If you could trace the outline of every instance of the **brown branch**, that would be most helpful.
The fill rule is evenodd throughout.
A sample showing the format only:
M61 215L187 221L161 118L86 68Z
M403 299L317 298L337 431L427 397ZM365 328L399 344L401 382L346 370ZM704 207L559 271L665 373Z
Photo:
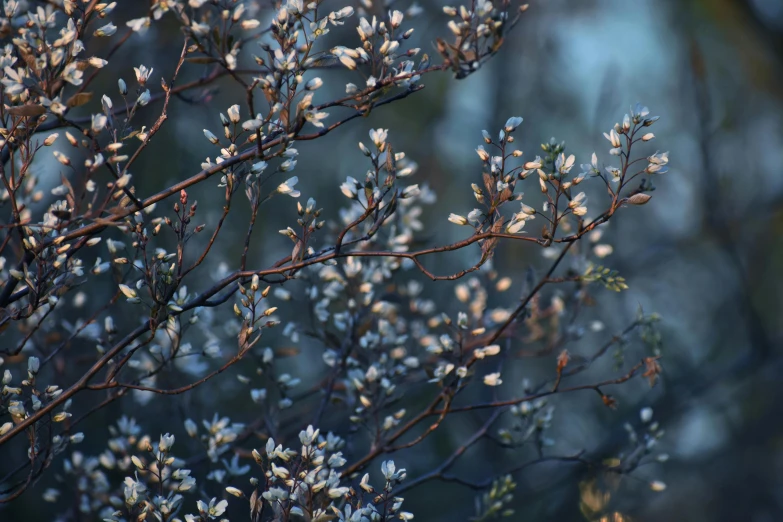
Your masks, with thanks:
M478 430L452 453L444 462L432 471L422 475L406 483L395 491L395 495L400 495L406 491L410 490L425 482L436 479L447 480L445 472L452 467L456 460L464 454L470 447L474 445L485 436L490 428L499 417L503 410L498 409L494 411L480 429Z
M108 351L75 383L60 395L28 417L21 421L5 434L0 437L0 446L7 442L49 413L82 390L85 389L89 381L115 357L134 341L149 330L150 322L149 319L126 336L123 340Z
M165 94L164 102L161 114L150 129L144 140L131 157L126 164L123 172L127 173L129 168L147 146L150 142L152 138L159 130L168 117L167 111L174 84L187 54L188 42L189 40L186 36L182 49L174 74L169 85L163 87Z
M202 378L187 385L172 389L162 389L129 383L121 383L116 381L95 385L88 385L85 389L94 390L103 390L117 388L121 388L134 390L151 392L163 395L177 395L191 390L205 383L214 377L222 373L239 361L246 352L242 352L232 358L221 367Z
M387 440L387 445L397 440L423 420L434 412L443 398L443 394L441 392L427 408L409 421ZM340 475L346 479L351 477L371 462L376 457L384 453L385 445L376 448L360 459L346 468Z
M618 378L603 381L598 383L592 384L581 385L536 393L524 397L500 401L494 401L452 408L448 411L451 413L464 412L503 407L512 406L531 401L556 394L569 393L577 391L591 390L596 391L603 396L604 395L599 389L603 387L625 383L637 375L639 371L646 365L643 360L634 366L625 374ZM443 410L434 410L430 415L440 414Z

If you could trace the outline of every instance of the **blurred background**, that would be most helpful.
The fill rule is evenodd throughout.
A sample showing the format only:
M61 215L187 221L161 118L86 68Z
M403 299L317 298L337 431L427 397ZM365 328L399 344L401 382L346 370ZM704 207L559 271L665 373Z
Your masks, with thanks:
M652 390L640 379L612 390L620 408L610 411L592 393L553 398L552 453L571 455L581 450L598 459L615 455L627 442L626 422L638 427L640 408L651 407L665 434L659 443L670 461L638 469L639 480L624 478L608 483L582 466L553 462L519 472L513 521L608 521L771 522L783 520L783 270L783 66L783 0L535 0L494 60L466 80L452 81L447 74L424 76L424 90L318 140L300 144L299 177L303 197L316 197L328 217L337 217L338 187L347 174L359 178L367 167L356 145L371 128L388 128L390 142L420 164L414 182L430 184L439 198L425 213L423 238L435 245L462 238L463 230L446 222L448 212L465 214L475 206L469 184L479 178L480 166L475 153L483 128L495 134L509 116L524 116L516 141L528 161L540 153L539 144L555 137L584 164L594 151L608 163L608 144L602 135L638 101L660 116L649 151L670 150L671 172L659 178L650 205L626 211L606 227L604 236L615 248L602 262L624 275L631 289L619 294L596 290L597 306L584 317L605 324L568 349L587 355L634 320L638 308L661 314L663 376ZM151 194L198 171L210 149L200 129L220 130L218 112L245 98L228 80L214 85L209 105L193 105L174 99L168 122L134 170L138 193ZM141 414L131 400L96 415L82 428L88 435L123 414L135 415L151 435L174 429L154 419L176 420L179 431L184 417L210 417L217 409L239 423L253 418L241 400L248 392L231 377L220 378L209 388L188 396L162 397L145 406L160 416ZM133 37L112 62L113 71L94 91L116 97L116 75L133 80L132 64L155 67L154 90L161 74L170 79L182 41L174 20L162 20L141 37ZM407 494L405 507L421 521L465 520L472 514L475 492L456 484L432 483ZM424 444L393 457L413 477L435 467L483 423L487 416L470 414L443 426ZM278 198L260 216L249 266L264 266L290 253L290 242L275 232L296 220L292 201ZM453 472L480 480L532 456L520 452L511 456L496 447L479 445L466 454ZM528 266L546 267L541 250L527 245L501 245L493 267L520 282ZM414 25L422 50L436 56L431 41L446 30L440 3L426 3ZM247 220L246 200L240 203L220 242L226 260L240 251ZM223 191L211 181L191 192L206 222L214 222L222 208ZM506 383L542 379L551 370L555 354L541 362L509 364L503 376ZM1 520L28 520L42 509L34 500L48 484L46 480L0 515ZM352 77L345 72L327 71L316 101L341 93ZM473 251L437 260L440 273L475 262ZM296 372L317 376L321 358L298 357L288 362ZM120 2L117 20L144 16L144 2ZM426 286L430 298L453 302L455 283ZM611 361L591 372L592 380L613 375ZM333 35L333 42L353 31L355 17ZM669 486L663 493L650 492L649 480L661 480ZM183 80L199 77L199 67L185 66ZM143 120L150 127L158 112L151 106ZM537 183L526 189L536 202ZM75 309L73 320L89 314Z

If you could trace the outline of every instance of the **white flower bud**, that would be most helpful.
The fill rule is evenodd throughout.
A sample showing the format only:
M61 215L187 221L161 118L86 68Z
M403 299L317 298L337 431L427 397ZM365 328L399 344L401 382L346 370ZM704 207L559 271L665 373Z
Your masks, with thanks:
M202 129L205 136L210 142L214 144L218 144L220 142L219 141L216 135L215 135L210 131L206 129Z
M458 225L468 225L468 221L466 217L452 213L449 216L448 221L449 221Z
M227 110L228 116L231 122L235 124L239 122L240 120L239 106L240 105L237 104L233 105Z

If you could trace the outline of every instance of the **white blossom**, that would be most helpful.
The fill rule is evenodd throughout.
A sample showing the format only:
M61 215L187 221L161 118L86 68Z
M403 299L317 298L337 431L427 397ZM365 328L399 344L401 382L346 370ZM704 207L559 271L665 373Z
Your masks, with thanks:
M484 376L483 381L485 385L490 386L498 386L503 383L500 377L500 373L496 372L495 373L491 373Z
M302 194L297 190L292 189L298 182L298 177L294 176L278 186L276 191L280 194L288 195L294 198L297 198Z
M468 219L463 216L452 213L449 216L448 220L453 223L459 225L468 225Z

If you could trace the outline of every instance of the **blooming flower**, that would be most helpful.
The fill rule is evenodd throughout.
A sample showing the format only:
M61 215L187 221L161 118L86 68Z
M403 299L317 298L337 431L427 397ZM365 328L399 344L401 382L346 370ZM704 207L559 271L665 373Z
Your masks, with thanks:
M604 137L610 142L613 148L619 148L621 145L619 134L613 129L608 133L604 133Z
M302 194L297 190L292 189L298 182L298 177L294 176L278 186L276 191L281 194L288 195L294 198L297 198Z
M512 117L507 120L504 126L505 132L510 133L514 131L523 121L523 117Z
M575 155L570 155L566 158L565 154L561 153L557 158L555 162L555 167L558 172L562 174L566 174L569 173L573 166L575 161Z
M148 80L154 69L152 68L148 69L145 65L141 65L138 67L134 67L136 78L139 85L145 85Z

